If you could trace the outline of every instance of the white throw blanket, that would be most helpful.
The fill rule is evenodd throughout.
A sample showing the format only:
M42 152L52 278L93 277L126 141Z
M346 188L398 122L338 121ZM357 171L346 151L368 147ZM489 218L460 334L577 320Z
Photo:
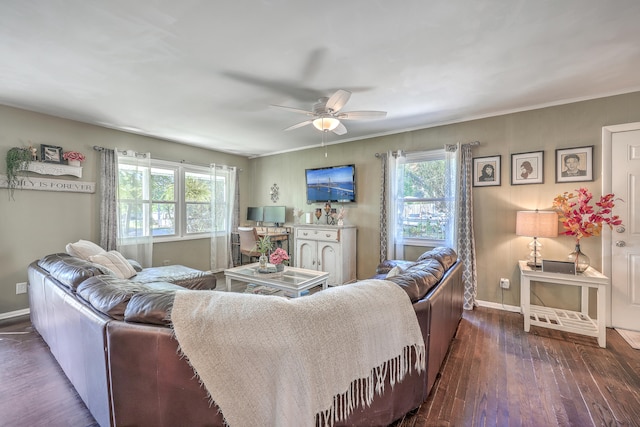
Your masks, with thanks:
M290 300L282 297L211 291L177 291L171 317L180 349L188 359L213 400L220 408L227 424L232 427L277 426L314 426L318 416L321 424L332 425L335 420L345 419L357 405L370 404L375 391L382 394L386 375L390 377L391 383L400 382L413 368L420 372L425 368L425 351L423 339L412 304L404 291L395 284L384 280L368 280L329 289L310 296ZM417 353L417 360L411 361L411 348Z

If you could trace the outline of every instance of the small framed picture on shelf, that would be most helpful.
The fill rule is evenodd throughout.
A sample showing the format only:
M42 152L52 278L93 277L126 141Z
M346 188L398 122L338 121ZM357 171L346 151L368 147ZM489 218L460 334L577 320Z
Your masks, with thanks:
M63 151L62 147L42 144L40 145L41 159L42 162L51 163L57 163L59 164L63 162Z
M544 167L543 169L544 151L538 151L536 152L520 153L511 155L511 185L536 184L544 183L543 176Z
M556 183L569 182L593 181L593 146L587 146L574 148L560 149L556 149Z
M501 154L492 156L473 158L473 186L501 186Z

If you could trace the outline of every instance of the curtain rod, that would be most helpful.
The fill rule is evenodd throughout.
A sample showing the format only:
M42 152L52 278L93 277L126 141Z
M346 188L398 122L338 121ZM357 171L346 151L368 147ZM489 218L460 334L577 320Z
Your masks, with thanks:
M192 162L184 160L179 160L178 163L184 164L188 164L193 166L210 167L211 167L211 164L197 163ZM107 148L99 146L93 146L93 150L101 152L107 149ZM175 160L171 160L158 158L153 159L158 160L172 162L176 163L176 161ZM126 155L127 151L125 150L117 150L120 152ZM242 172L242 168L237 168L238 172ZM138 153L135 154L138 155Z
M457 150L457 144L445 144L445 147L444 145L445 150L449 150L450 147L452 147L454 152L456 148ZM474 141L464 144L460 144L463 145L476 146L480 145L480 141ZM415 150L411 151L402 151L407 154L408 154L425 151L426 150ZM376 152L375 155L376 159L387 153L380 153ZM396 155L398 151L394 150L393 152L392 150L392 155Z

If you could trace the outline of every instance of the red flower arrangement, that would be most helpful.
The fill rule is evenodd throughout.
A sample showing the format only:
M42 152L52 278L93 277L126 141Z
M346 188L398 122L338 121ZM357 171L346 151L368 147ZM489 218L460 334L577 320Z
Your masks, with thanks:
M73 160L80 161L81 162L85 160L85 156L81 153L73 151L71 151L63 153L63 159L69 161L69 160Z
M595 202L595 209L590 203L593 197L591 192L584 188L577 189L577 194L566 192L556 197L553 204L554 208L559 214L559 218L566 231L561 234L572 236L576 237L576 243L579 244L581 238L600 235L603 225L606 224L611 227L623 224L618 215L613 215L612 210L615 205L615 198L614 194L603 195L598 202Z
M282 263L287 264L289 259L289 257L287 253L284 249L280 248L276 248L270 255L269 259L271 263L275 265L282 264Z

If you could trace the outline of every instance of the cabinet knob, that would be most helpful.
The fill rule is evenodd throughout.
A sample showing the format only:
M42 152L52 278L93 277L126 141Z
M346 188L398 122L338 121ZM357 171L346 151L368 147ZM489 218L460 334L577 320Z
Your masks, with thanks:
M624 247L626 246L626 242L624 241L616 241L615 244L617 247Z
M617 228L615 229L617 233L624 233L626 230L624 226L617 226L619 227L615 227Z

